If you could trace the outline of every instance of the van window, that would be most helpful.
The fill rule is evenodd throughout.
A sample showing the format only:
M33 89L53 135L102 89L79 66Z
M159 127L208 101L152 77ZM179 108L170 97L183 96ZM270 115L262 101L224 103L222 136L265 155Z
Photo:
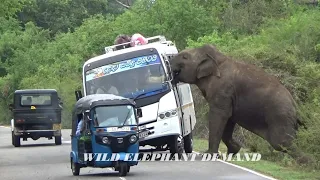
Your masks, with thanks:
M35 95L21 95L20 102L21 105L24 106L28 106L35 105L39 106L44 105L51 105L52 101L51 103L51 95L49 94L42 94L38 95L39 94Z

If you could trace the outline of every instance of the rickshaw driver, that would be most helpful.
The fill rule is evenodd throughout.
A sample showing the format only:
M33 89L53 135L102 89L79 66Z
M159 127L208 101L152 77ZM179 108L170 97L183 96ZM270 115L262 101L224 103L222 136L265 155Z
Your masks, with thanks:
M83 131L83 120L82 115L78 124L76 132L76 136L80 136L81 134L82 129Z
M76 132L76 136L80 136L84 128L84 125L83 114L79 114L78 117L79 120ZM84 114L89 117L89 113L87 112Z

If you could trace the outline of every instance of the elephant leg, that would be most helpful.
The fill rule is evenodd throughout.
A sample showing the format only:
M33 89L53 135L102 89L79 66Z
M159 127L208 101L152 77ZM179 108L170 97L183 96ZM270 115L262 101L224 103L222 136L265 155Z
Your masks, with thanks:
M230 113L220 109L215 108L211 108L209 112L208 120L209 122L209 148L207 152L212 153L218 153L218 150L219 146L224 130L229 118L230 118Z
M280 128L274 126L270 128L268 132L268 141L270 144L275 150L289 154L292 158L296 159L299 164L301 164L312 163L313 161L310 157L306 156L296 145L293 141L296 137L294 130L294 128L286 127L286 129Z
M236 154L240 151L241 147L239 143L232 137L233 131L234 133L234 128L236 124L236 123L230 120L229 120L226 125L225 129L222 136L222 141L224 142L228 149L228 154L233 153L231 154Z

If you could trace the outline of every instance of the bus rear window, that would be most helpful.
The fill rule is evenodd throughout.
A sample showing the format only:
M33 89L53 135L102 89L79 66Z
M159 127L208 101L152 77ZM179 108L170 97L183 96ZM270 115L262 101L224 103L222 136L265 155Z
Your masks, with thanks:
M20 101L22 106L39 105L37 106L42 105L51 105L51 95L49 94L43 94L39 95L22 95Z

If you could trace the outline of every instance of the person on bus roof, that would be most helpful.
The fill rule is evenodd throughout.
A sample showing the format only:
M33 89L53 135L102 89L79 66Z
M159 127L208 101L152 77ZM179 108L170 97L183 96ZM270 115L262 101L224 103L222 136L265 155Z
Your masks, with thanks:
M118 35L115 40L114 42L114 46L115 45L126 43L131 41L131 37L128 35L120 34L122 35ZM129 44L125 44L127 45L122 45L116 46L117 51L118 50L130 47L132 46Z
M130 47L133 47L137 45L144 45L148 43L148 41L145 37L138 33L136 33L131 36L122 34L117 36L114 42L114 45L116 45L130 42L130 44L124 45L116 46L117 51L118 50Z
M131 43L130 43L132 47L136 46L137 45L144 45L148 43L148 41L145 37L138 33L134 33L136 34L132 35L131 39Z

